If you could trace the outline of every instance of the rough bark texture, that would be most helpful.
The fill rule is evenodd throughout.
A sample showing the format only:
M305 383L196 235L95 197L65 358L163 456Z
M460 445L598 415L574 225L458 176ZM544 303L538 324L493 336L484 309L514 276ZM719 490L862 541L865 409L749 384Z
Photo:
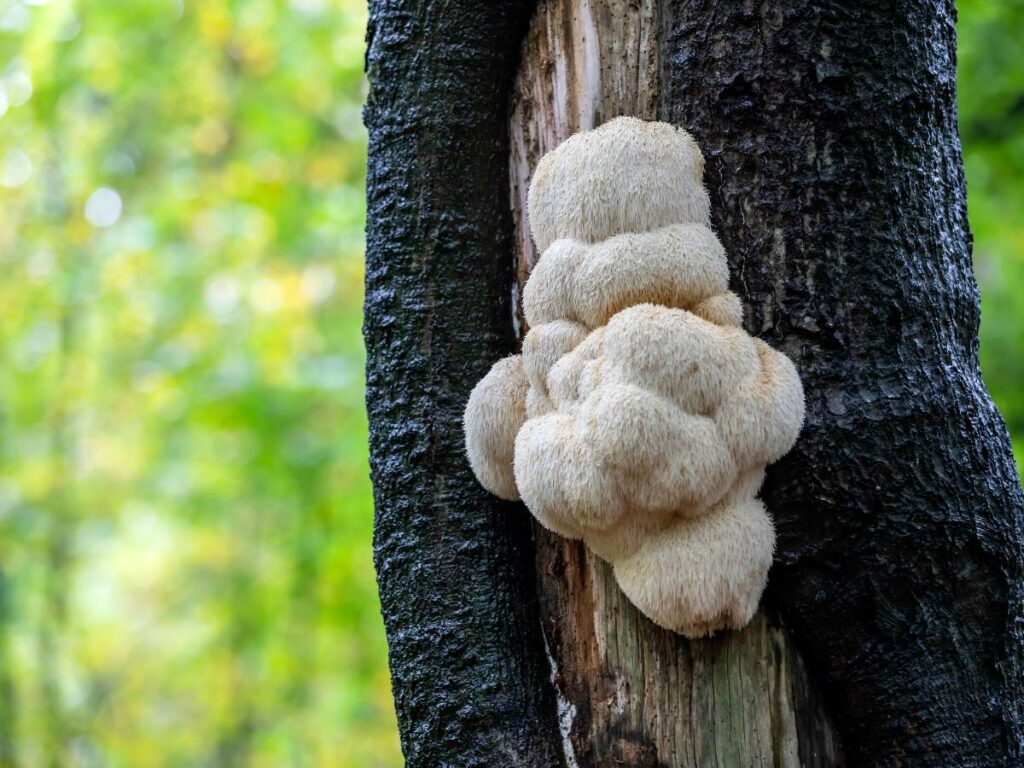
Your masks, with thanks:
M520 41L531 11L527 2L377 0L370 5L368 71L372 86L364 118L370 131L368 190L366 341L368 357L367 400L371 430L371 466L376 507L375 552L403 750L409 766L561 766L560 740L532 582L528 521L519 506L498 502L475 482L464 455L461 416L470 389L496 359L513 348L507 122L508 100Z
M961 160L956 126L954 9L951 2L829 3L783 0L756 3L666 0L663 115L694 132L705 152L715 225L731 259L735 289L747 300L746 326L796 360L807 391L808 421L796 450L770 470L764 496L777 518L779 545L769 596L795 634L814 677L822 682L852 765L1020 766L1022 759L1022 497L1005 428L981 383L977 352L978 296L972 273Z
M721 768L752 766L832 766L840 763L833 732L785 630L759 615L744 632L724 633L712 640L692 642L658 627L638 613L617 587L610 567L579 543L568 541L535 524L538 582L545 635L556 668L562 727L573 759L581 766L717 766ZM539 6L523 46L523 56L513 95L511 177L520 288L538 258L529 235L525 203L530 176L541 156L572 134L623 114L657 120L659 91L658 6L656 0L625 3L615 0L548 0Z

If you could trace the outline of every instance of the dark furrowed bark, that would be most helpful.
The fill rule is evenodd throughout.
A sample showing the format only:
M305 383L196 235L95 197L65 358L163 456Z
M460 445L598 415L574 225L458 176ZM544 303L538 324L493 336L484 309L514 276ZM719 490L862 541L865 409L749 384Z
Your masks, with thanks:
M530 14L531 2L378 0L370 3L367 66L372 88L365 114L369 135L366 320L367 400L371 432L371 469L376 509L375 555L403 748L409 766L558 766L563 761L531 576L528 517L488 495L473 478L463 452L461 414L470 390L497 358L513 349L511 291L513 285L508 192L508 99L520 41Z
M780 543L768 590L827 695L851 765L1020 765L1022 746L1022 496L1005 428L980 379L977 354L978 296L971 265L964 186L956 124L954 7L948 2L829 4L794 1L750 4L668 0L664 9L664 118L692 130L706 153L714 223L730 256L734 286L746 301L746 326L796 360L807 390L808 422L795 450L770 470L763 496L776 515Z

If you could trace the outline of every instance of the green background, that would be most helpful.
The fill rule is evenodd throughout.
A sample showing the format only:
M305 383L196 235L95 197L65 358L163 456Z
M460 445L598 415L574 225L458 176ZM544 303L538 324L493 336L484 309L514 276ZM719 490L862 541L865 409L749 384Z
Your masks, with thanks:
M400 766L371 557L371 503L367 464L360 333L366 135L360 121L365 7L355 0L0 0L0 766L95 766ZM985 377L1022 450L1024 431L1024 4L970 0L961 4L960 98L977 272L983 295L982 356Z

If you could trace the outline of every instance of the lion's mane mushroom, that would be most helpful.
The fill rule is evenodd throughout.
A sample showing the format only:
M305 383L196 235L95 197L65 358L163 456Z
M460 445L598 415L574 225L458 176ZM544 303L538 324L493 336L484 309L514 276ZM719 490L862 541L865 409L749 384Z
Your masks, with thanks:
M728 290L728 269L723 248L708 225L709 203L702 181L704 159L691 135L670 125L620 117L592 131L574 135L542 159L532 179L528 202L532 235L542 255L524 290L524 309L529 328L521 354L499 361L471 393L464 419L468 457L481 484L504 499L521 498L544 526L566 537L583 540L597 555L611 562L622 591L649 619L692 638L746 625L756 609L773 555L774 527L757 495L767 464L785 455L795 441L804 417L803 389L790 359L742 331L740 300Z

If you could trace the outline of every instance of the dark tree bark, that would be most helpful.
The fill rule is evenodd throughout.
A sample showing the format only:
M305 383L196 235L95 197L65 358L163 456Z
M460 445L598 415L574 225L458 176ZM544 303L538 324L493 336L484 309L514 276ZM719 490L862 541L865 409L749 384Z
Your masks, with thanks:
M707 0L672 0L665 5L664 118L691 129L706 153L714 222L731 260L734 286L747 301L746 328L786 352L798 365L807 392L808 420L796 449L770 470L763 496L777 518L779 544L769 590L829 697L852 765L1020 766L1022 757L1022 496L1005 427L981 381L978 360L978 294L972 272L955 98L955 11L952 2L868 2L849 4L781 0L753 6Z
M658 0L662 117L692 130L706 153L714 222L733 264L733 286L747 301L746 328L789 354L800 367L808 398L808 424L793 454L770 469L763 496L778 521L779 549L769 588L768 605L779 611L825 694L851 765L1018 765L1022 756L1022 498L1003 425L980 381L977 357L978 297L971 270L955 109L953 8L945 2L834 4L773 0L755 5L697 0ZM462 452L461 412L471 386L514 345L508 127L510 94L533 3L474 0L372 0L367 64L370 77L366 338L372 472L377 512L375 551L403 748L411 766L557 766L564 760L537 602L529 519L521 506L498 502L477 486ZM650 707L651 687L623 690L627 708L644 728L660 717L696 715ZM634 756L633 764L672 767L689 763L659 747ZM616 755L576 749L581 766L615 764ZM708 658L736 643L727 635L708 644ZM591 14L597 0L563 0ZM638 659L657 659L662 650L640 646ZM648 4L622 1L622 14ZM640 626L625 637L651 638Z
M370 132L366 284L367 401L371 430L371 468L376 509L375 552L403 750L410 766L559 766L560 744L531 577L528 518L486 493L474 479L464 456L461 417L470 390L495 360L513 349L508 184L507 104L520 40L531 10L526 2L383 0L371 3L367 65L372 88L364 116Z

